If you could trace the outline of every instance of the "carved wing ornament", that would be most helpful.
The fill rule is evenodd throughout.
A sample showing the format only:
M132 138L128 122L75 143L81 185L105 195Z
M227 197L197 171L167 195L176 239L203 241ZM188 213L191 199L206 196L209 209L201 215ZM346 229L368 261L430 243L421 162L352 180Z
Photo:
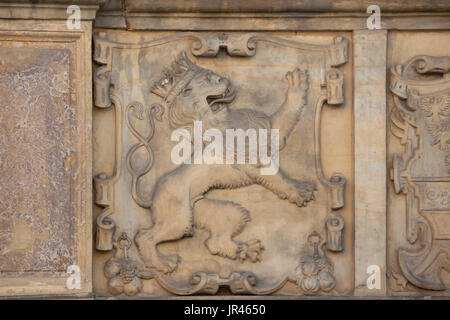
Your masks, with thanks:
M141 294L143 281L151 279L163 289L175 295L216 294L221 287L227 287L230 293L264 295L283 290L289 282L297 286L298 293L308 295L333 293L336 285L332 258L327 256L326 251L343 254L344 220L343 214L346 179L343 174L335 173L329 178L323 173L321 153L321 122L323 110L328 107L337 108L344 103L344 73L337 68L347 61L347 39L336 36L331 44L309 44L258 33L234 34L206 34L187 32L139 43L122 43L111 40L105 32L94 35L94 59L99 65L94 74L95 106L115 110L115 169L111 176L104 173L95 175L96 203L104 209L97 217L96 249L107 252L116 249L116 253L105 266L105 274L111 294ZM263 164L230 164L226 162L207 164L196 158L196 148L210 149L205 140L197 146L195 126L199 121L203 126L199 134L213 129L220 134L229 129L277 130L280 151L287 149L287 154L301 154L300 165L281 166L274 174L262 175ZM171 138L176 130L185 138L192 135L194 149L182 163L173 164ZM272 74L277 83L267 83L251 92L250 79ZM275 48L287 56L289 66L277 64L270 53ZM286 267L276 268L282 250L288 250ZM270 210L279 211L279 229L270 231L278 222L271 222ZM274 108L259 97L273 90L267 99L281 105ZM295 146L293 135L304 141L304 147ZM250 188L248 198L242 197L244 187ZM272 158L276 150L272 144L269 150ZM258 208L258 200L267 205ZM126 235L134 235L133 241Z
M406 195L406 235L411 247L398 249L398 262L403 274L409 282L418 287L433 290L444 290L449 288L450 284L445 282L442 277L442 270L450 271L450 235L448 227L450 223L450 191L448 187L450 180L450 168L448 159L450 154L450 57L416 56L404 65L397 65L392 68L390 88L393 93L394 104L390 116L391 133L399 139L404 148L403 154L394 155L391 171L391 176L396 192Z

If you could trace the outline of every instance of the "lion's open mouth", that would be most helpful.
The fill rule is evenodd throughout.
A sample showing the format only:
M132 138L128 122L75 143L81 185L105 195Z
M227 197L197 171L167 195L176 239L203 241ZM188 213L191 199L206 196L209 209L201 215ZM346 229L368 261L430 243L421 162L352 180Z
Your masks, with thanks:
M217 95L210 95L206 97L207 102L209 106L213 112L217 112L223 108L223 104L232 102L234 100L235 96L235 91L229 88L227 88L225 92L223 94Z

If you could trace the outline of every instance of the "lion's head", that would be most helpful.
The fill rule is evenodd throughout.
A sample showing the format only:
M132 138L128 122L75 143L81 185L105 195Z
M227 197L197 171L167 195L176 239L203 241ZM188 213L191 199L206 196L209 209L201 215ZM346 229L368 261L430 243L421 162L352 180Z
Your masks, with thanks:
M171 67L164 72L164 76L152 87L151 92L163 98L168 108L168 112L169 124L174 128L184 127L192 125L195 120L204 120L222 118L223 110L226 104L234 100L235 94L231 87L229 80L207 69L198 66L188 59L185 52L182 52L174 62Z

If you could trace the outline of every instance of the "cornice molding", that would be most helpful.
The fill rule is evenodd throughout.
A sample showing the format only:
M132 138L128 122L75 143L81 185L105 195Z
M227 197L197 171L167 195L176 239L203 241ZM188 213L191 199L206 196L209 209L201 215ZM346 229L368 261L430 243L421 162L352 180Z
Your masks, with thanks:
M354 12L363 13L371 5L378 5L383 12L396 12L400 13L413 12L433 12L450 11L450 2L447 0L404 0L400 1L384 0L363 0L359 1L337 0L330 1L328 0L279 0L275 1L259 0L244 1L240 0L231 0L227 1L219 0L192 0L188 1L184 0L108 0L106 7L112 10L116 10L125 9L128 13L137 12L153 12L166 13L170 12L199 13L245 13L256 12L263 13L286 12L294 13L307 12L313 13L328 12Z
M0 1L0 19L21 19L30 20L34 19L39 20L65 20L69 15L67 12L67 8L71 5L76 5L80 7L81 20L95 20L96 13L100 6L105 3L105 0L38 0L34 1L20 0L15 0L12 2L5 2Z

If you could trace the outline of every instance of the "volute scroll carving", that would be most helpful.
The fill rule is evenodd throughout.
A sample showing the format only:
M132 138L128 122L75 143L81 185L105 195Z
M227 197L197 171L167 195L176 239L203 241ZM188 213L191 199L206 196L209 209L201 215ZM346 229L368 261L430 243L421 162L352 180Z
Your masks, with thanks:
M330 179L326 178L322 168L321 153L321 118L322 110L325 104L332 106L340 105L344 102L343 75L340 70L333 68L326 71L326 90L319 96L316 107L315 126L315 161L320 182L327 186L329 194L329 215L325 224L327 232L327 238L326 245L329 250L339 252L343 250L343 238L344 220L338 210L344 207L344 193L346 182L345 177L339 173L334 173Z
M112 102L108 105L105 104L100 106L106 108L113 108L115 116L115 165L113 174L109 176L104 172L97 174L93 177L95 194L95 204L104 209L98 214L96 220L96 240L95 249L102 251L111 251L113 248L113 239L116 226L114 220L110 217L114 210L114 201L115 197L114 186L120 177L121 170L122 136L122 109L118 98L113 96L112 98L108 97L102 101L109 101L110 98Z

